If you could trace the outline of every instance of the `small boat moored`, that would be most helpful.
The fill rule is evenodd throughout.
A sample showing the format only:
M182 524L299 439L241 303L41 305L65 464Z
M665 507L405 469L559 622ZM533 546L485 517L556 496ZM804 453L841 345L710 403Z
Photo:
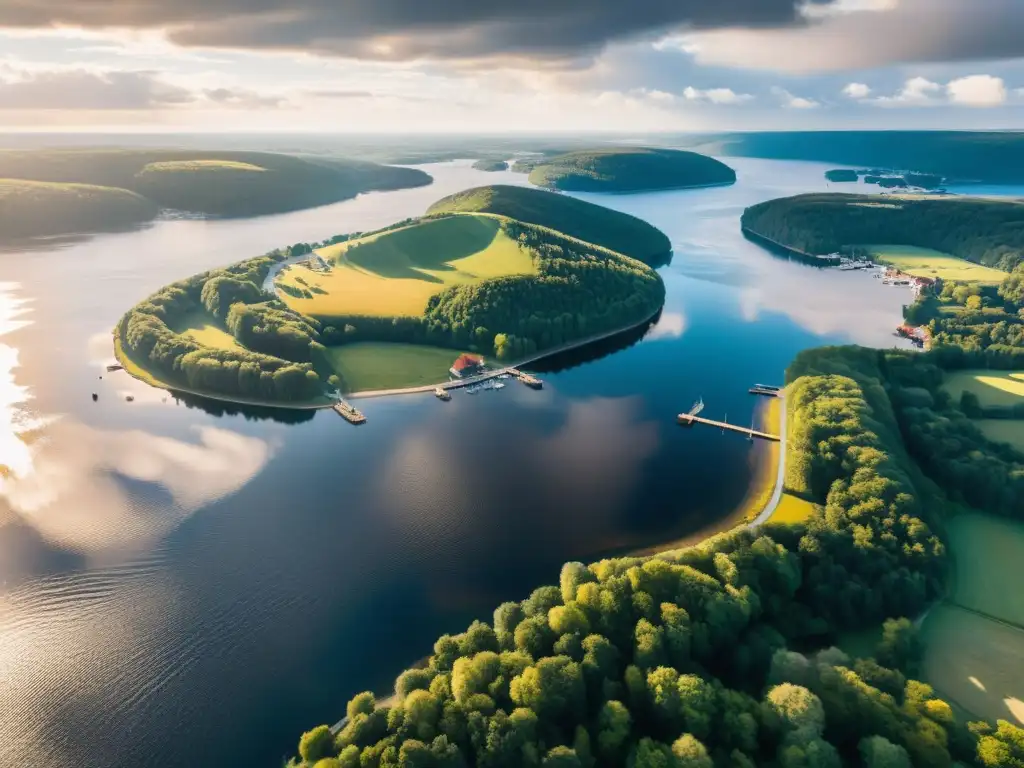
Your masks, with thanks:
M441 387L437 387L433 390L435 395L439 400L446 401L451 401L451 395L445 388Z

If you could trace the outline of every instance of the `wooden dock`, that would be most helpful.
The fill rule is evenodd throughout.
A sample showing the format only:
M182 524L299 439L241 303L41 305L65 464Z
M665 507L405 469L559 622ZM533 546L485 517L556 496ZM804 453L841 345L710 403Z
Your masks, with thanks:
M695 424L704 424L726 430L739 433L751 438L757 438L776 442L780 442L780 437L772 434L726 422L717 421L689 414L679 414L677 420L680 425L689 427Z
M366 418L364 414L343 400L340 400L332 405L332 409L348 422L354 424L361 424L366 422Z

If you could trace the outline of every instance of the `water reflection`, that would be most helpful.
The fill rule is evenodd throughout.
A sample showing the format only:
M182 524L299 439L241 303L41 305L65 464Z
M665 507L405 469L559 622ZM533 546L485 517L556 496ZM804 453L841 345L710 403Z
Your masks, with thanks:
M0 341L0 494L12 479L24 477L31 471L32 459L28 439L41 425L40 420L31 417L25 408L30 396L28 388L17 383L15 379L15 371L19 365L18 349ZM17 297L17 291L20 286L14 283L0 283L0 339L27 325L29 321L24 317L29 311L27 300Z

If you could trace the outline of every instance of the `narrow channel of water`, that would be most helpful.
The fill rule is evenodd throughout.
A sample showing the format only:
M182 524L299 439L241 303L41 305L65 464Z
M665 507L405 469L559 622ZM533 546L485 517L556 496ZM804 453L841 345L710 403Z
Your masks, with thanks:
M673 417L703 395L709 417L749 423L755 403L746 388L755 382L778 383L795 351L828 342L890 345L908 291L882 287L867 274L824 270L775 257L741 237L738 221L744 206L779 195L825 189L825 165L730 159L740 174L735 186L587 199L638 215L669 233L676 256L663 270L668 298L657 325L645 335L613 340L542 363L543 391L516 386L441 403L429 395L361 402L369 422L355 429L330 412L286 415L176 400L103 367L111 358L109 331L125 308L174 279L290 243L376 227L419 213L445 194L483 183L525 183L524 175L476 172L463 163L426 166L437 182L432 187L366 196L323 208L246 221L165 221L143 230L0 255L0 453L0 657L0 764L32 758L41 765L106 768L112 766L276 765L305 727L339 717L349 696L367 688L384 692L402 667L427 653L435 637L488 614L500 602L557 580L560 563L648 546L715 526L743 498L756 445L709 428L678 429Z

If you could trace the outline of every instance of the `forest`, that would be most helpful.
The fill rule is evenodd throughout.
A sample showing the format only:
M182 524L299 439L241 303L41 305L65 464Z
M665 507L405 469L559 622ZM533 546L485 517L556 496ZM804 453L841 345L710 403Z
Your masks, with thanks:
M735 183L736 178L734 170L718 160L698 153L669 149L617 147L613 148L575 151L513 166L513 170L529 170L529 181L537 186L564 191L597 192L631 192Z
M747 208L740 221L745 230L812 254L830 254L850 246L870 244L899 244L933 249L973 262L1009 271L1024 254L1024 204L1014 201L972 198L882 198L872 195L824 194L814 193L767 201Z
M665 234L647 222L634 216L568 196L533 188L504 185L492 185L462 191L439 200L428 209L429 215L453 212L470 213L489 213L548 228L639 260L654 268L666 264L671 254L671 243Z
M949 566L940 536L944 496L913 463L903 446L889 371L900 380L903 356L855 347L815 349L799 355L789 370L795 460L786 481L824 507L804 524L733 530L692 547L645 558L624 557L563 566L558 583L537 588L526 600L498 605L490 623L476 621L462 634L440 636L426 662L397 676L394 699L380 706L369 691L354 696L336 730L323 725L302 734L292 766L380 768L387 766L519 766L708 768L712 766L802 768L945 766L1019 767L1024 759L1024 730L1009 723L964 722L928 685L915 679L922 651L911 618L942 593ZM853 658L833 646L839 632L881 623L885 626L873 657Z

